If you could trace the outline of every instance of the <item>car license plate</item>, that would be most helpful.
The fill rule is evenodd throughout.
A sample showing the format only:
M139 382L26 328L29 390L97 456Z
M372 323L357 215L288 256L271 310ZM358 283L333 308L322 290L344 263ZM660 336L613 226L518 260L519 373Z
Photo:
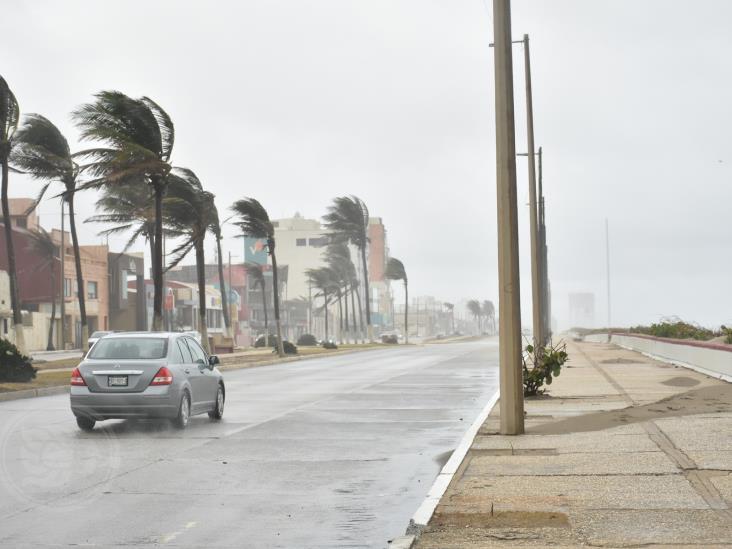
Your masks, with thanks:
M113 387L121 386L124 387L128 386L128 376L108 376L108 386Z

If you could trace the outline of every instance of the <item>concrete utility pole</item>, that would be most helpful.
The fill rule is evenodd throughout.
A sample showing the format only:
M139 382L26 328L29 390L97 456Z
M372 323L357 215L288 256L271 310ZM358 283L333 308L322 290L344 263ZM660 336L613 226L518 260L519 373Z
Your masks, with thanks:
M544 339L544 345L548 343L552 333L551 324L551 315L550 311L551 307L549 289L548 264L546 240L545 211L545 203L543 191L543 153L541 145L538 150L538 201L539 215L538 217L540 241L539 239L540 257L540 265L542 300L543 325L544 329L543 335Z
M528 34L524 34L523 40L524 52L525 78L527 118L528 164L529 186L530 226L531 261L532 294L533 342L536 349L545 344L543 321L543 299L541 287L541 274L539 244L538 214L536 184L533 115L533 107L531 77L529 38Z
M499 345L500 367L500 434L515 435L524 433L524 422L519 270L519 256L517 210L515 134L510 0L493 0L495 84L496 141L498 242L499 280L499 324L500 332Z

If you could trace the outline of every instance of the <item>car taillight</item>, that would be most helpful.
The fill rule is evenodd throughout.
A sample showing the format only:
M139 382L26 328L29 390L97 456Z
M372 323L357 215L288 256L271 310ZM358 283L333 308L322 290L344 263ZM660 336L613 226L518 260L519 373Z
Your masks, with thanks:
M161 367L158 371L153 379L150 384L154 386L157 385L168 385L172 384L173 378L172 374L167 367Z
M86 386L85 380L83 378L78 368L74 368L71 374L70 385L75 386Z

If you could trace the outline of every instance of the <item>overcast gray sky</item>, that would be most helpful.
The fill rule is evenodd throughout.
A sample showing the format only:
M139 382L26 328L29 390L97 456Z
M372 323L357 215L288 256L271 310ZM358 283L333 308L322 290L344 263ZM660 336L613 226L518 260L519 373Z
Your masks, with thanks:
M445 300L496 299L497 279L492 33L491 0L127 1L123 2L4 0L0 20L0 71L15 92L23 112L39 112L54 121L78 148L68 113L101 89L118 89L132 96L149 95L168 111L177 126L173 163L193 169L223 209L242 196L256 196L276 218L297 212L319 218L334 195L356 194L365 200L374 216L383 217L392 254L405 261L413 295L431 294ZM566 323L568 292L591 291L597 295L598 322L605 318L604 218L610 218L614 324L642 323L673 314L705 324L732 323L730 208L732 199L732 3L727 0L513 0L513 38L531 34L536 143L544 147L550 269L555 317ZM530 324L526 159L518 159L524 325ZM521 48L515 47L517 150L526 150ZM44 227L58 226L59 204L48 202L39 207ZM11 179L11 196L35 195L35 184L16 176ZM79 196L80 217L93 214L94 195ZM83 243L100 242L88 225L82 231ZM226 246L240 254L240 241L231 239Z

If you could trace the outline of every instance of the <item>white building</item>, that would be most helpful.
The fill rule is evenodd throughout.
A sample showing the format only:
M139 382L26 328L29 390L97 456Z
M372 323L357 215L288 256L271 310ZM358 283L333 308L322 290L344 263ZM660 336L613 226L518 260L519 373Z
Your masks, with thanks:
M322 227L319 220L305 219L297 212L293 218L274 220L277 261L280 267L287 266L288 270L284 300L301 297L308 298L309 290L306 273L307 269L313 269L325 266L323 255L324 248L327 244L326 232Z

